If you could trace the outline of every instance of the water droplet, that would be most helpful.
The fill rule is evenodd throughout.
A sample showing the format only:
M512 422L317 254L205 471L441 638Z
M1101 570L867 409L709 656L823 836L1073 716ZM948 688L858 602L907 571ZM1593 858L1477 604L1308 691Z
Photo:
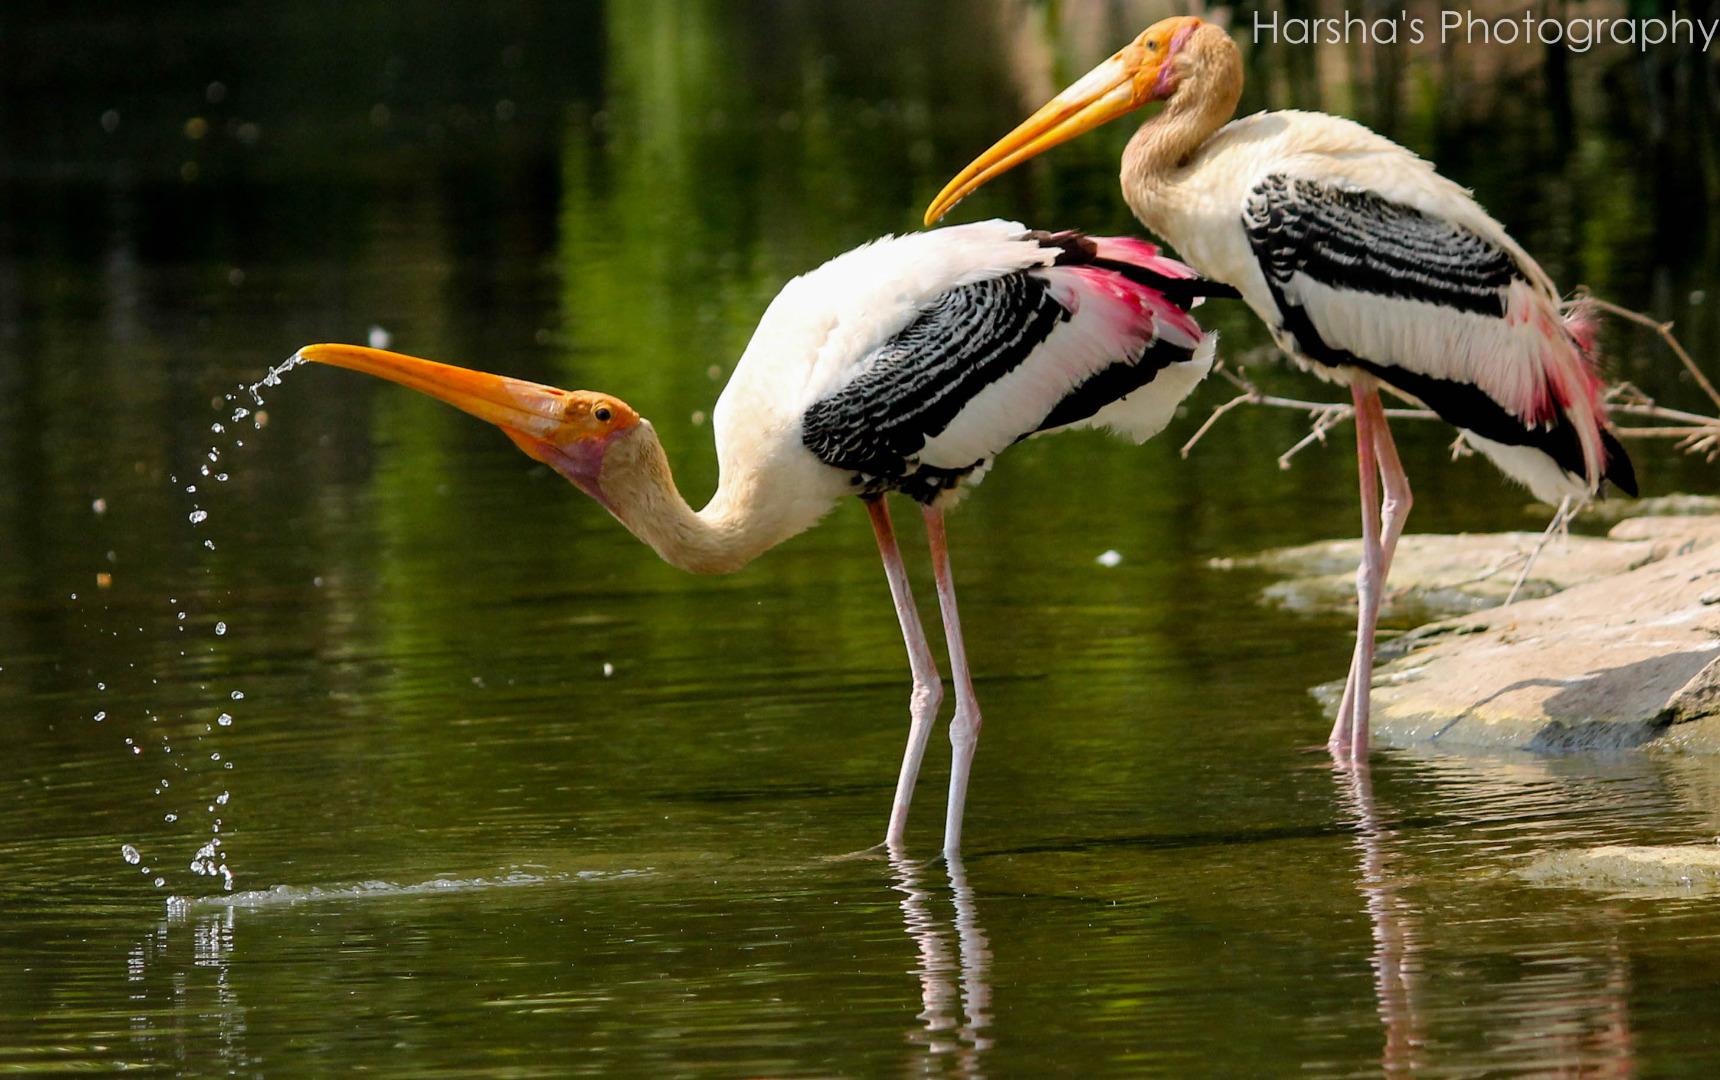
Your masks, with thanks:
M205 539L204 544L205 548L211 551L215 550L215 546L212 540Z
M227 629L227 624L223 621L218 621L215 628L215 632L217 636L225 636Z
M612 677L615 671L614 666L611 662L604 662L602 666L602 673L605 678Z
M392 342L392 337L389 331L379 325L374 325L369 328L367 340L371 348L378 349L388 349Z
M200 524L208 519L208 513L200 508L191 512L188 516L189 522L194 525Z
M1119 565L1123 560L1123 556L1115 550L1106 550L1099 555L1095 560L1100 566L1107 568L1113 568Z
M230 798L230 793L225 790L216 797L216 803L219 805L223 805L227 804Z
M217 718L217 724L224 727L231 726L233 719L230 714L223 712Z
M215 752L210 755L210 760L215 761L221 761L221 756L219 752Z
M104 721L107 715L105 711L99 711L94 715L94 719L97 723Z
M141 862L141 855L137 848L128 843L122 845L121 852L123 858L129 864L136 865Z
M243 407L239 407L234 410L231 418L233 422L237 422L250 415L250 410Z
M211 432L217 434L224 433L225 429L224 425L220 422L216 422L211 425Z
M230 696L232 700L244 700L245 694L241 691L236 690L232 691Z
M165 814L163 820L168 823L173 823L177 821L179 815L170 812Z
M165 884L164 878L158 876L153 880L154 887L159 888L163 887Z
M106 514L107 504L104 498L97 498L92 501L91 508L94 513L98 515Z

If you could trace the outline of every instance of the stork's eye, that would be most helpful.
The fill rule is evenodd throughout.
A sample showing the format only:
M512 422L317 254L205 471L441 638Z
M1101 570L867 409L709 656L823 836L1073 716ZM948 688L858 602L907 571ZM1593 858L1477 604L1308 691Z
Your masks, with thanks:
M1156 50L1158 47L1158 43L1156 39L1150 39L1146 42L1148 50Z
M608 422L612 417L612 411L606 406L599 405L593 412L593 417L600 422Z

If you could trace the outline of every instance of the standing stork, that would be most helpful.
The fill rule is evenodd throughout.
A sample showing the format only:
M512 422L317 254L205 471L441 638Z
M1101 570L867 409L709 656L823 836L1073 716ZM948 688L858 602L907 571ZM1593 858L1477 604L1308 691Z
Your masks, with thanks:
M1162 20L1072 85L964 169L928 207L928 225L981 185L1049 148L1155 100L1167 103L1133 135L1122 158L1121 187L1134 214L1204 276L1233 286L1298 364L1351 389L1357 430L1364 554L1357 578L1358 632L1349 678L1329 744L1338 756L1361 757L1367 751L1372 658L1381 591L1412 498L1378 395L1381 385L1436 412L1507 474L1549 503L1598 491L1605 479L1634 496L1632 464L1606 425L1590 326L1580 310L1562 315L1559 295L1543 270L1467 193L1410 151L1348 119L1297 111L1264 112L1231 122L1244 81L1238 48L1222 29L1192 16Z
M1200 296L1234 291L1204 281L1142 240L1029 231L1014 222L989 221L872 242L791 281L769 306L714 409L713 422L721 479L707 506L694 512L678 492L653 425L611 394L558 389L352 345L320 344L301 349L299 358L373 374L428 394L499 426L525 453L565 476L671 564L694 573L729 573L819 521L844 495L867 503L912 670L911 725L885 841L900 849L917 774L942 697L940 677L918 615L883 496L895 490L922 504L956 695L944 852L959 851L966 790L981 723L963 642L945 537L944 513L1005 448L1030 435L1101 426L1142 442L1159 431L1212 364L1215 342L1187 313Z

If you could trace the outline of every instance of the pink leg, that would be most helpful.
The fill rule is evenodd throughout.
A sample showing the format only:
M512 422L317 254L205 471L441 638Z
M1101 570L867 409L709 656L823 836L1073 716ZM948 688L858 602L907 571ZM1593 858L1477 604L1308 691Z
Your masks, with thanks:
M1374 423L1373 430L1378 467L1383 485L1381 548L1382 552L1381 579L1382 598L1385 581L1389 575L1397 544L1414 500L1377 391L1369 394Z
M1366 405L1369 414L1377 466L1382 483L1380 554L1379 577L1374 591L1371 623L1376 626L1397 544L1413 501L1412 495L1377 390L1369 390ZM1360 702L1362 707L1352 713L1351 746L1365 757L1370 740L1368 725L1371 702ZM1370 649L1367 670L1371 681L1372 654Z
M884 499L880 497L865 500L874 529L907 650L913 682L910 704L911 723L893 804L885 842L893 851L903 846L908 813L922 760L942 697L942 687L936 664L921 623Z
M942 511L928 506L924 512L956 696L956 711L950 723L950 737L953 750L943 852L948 857L959 853L965 801L972 761L982 725L982 719L973 687L965 650L950 567Z
M1353 760L1365 757L1375 624L1377 618L1382 558L1378 468L1374 430L1378 407L1377 391L1371 386L1352 385L1357 435L1359 484L1363 529L1363 558L1357 574L1358 619L1356 644L1346 688L1328 745L1335 756ZM1357 735L1363 736L1358 746Z
M1377 625L1377 615L1395 553L1395 549L1413 502L1413 497L1376 390L1366 394L1366 420L1358 419L1358 439L1364 430L1371 431L1377 466L1384 488L1382 503L1380 581L1376 596L1374 621ZM1358 741L1354 729L1354 691L1357 669L1353 664L1348 678L1340 716L1352 718L1351 744ZM1363 747L1367 745L1364 731L1360 740Z

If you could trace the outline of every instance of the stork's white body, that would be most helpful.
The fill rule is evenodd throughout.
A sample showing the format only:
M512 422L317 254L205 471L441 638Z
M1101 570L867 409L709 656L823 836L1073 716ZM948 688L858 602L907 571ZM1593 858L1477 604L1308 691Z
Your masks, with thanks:
M993 221L869 243L789 283L768 309L715 408L714 425L720 469L718 491L698 512L679 494L655 429L628 404L600 391L569 391L359 346L307 345L300 358L374 374L436 397L500 427L525 453L555 469L676 567L703 573L729 572L815 523L845 495L863 498L874 527L913 673L910 733L886 836L892 850L902 846L911 795L942 695L938 671L918 616L883 497L892 491L907 494L923 506L958 706L949 726L953 749L943 850L959 852L966 789L980 724L957 611L944 531L943 510L1008 447L1028 436L1077 426L1109 426L1140 442L1158 431L1213 362L1214 342L1187 313L1200 297L1223 292L1142 240L1031 232L1011 222Z
M918 466L957 471L982 462L937 500L946 507L983 476L995 456L1038 427L1071 392L1096 374L1161 340L1188 350L1187 360L1168 365L1152 381L1079 422L1056 428L1107 427L1139 443L1163 429L1182 400L1211 368L1215 343L1182 310L1122 280L1055 263L1058 251L1035 240L1020 223L993 220L874 241L844 254L789 282L768 307L714 408L713 421L720 472L719 490L702 515L744 516L766 548L813 525L843 497L858 494L854 472L823 461L807 447L804 424L809 408L849 387L878 361L878 352L957 288L1025 272L1043 279L1059 302L1072 311L1021 363L964 401L948 425L928 436L914 457ZM1170 274L1193 275L1141 243L1139 255ZM881 407L910 409L917 403L906 395Z
M1411 152L1349 120L1305 112L1268 112L1232 121L1244 85L1240 50L1225 30L1193 15L1162 19L1083 76L963 169L935 198L925 214L929 224L990 179L1083 132L1158 100L1165 107L1138 128L1123 155L1120 186L1137 217L1208 278L1234 286L1295 361L1352 388L1363 501L1363 564L1358 574L1358 645L1330 745L1344 759L1365 754L1370 666L1379 593L1411 496L1377 393L1381 384L1424 404L1455 425L1502 469L1550 501L1598 490L1605 479L1634 494L1634 477L1623 449L1606 428L1592 354L1593 335L1580 311L1566 316L1545 273L1468 194Z
M1137 216L1202 275L1235 286L1293 359L1328 380L1349 384L1363 372L1322 363L1284 330L1285 316L1245 227L1245 206L1268 176L1290 176L1332 188L1369 193L1467 231L1506 253L1521 275L1507 286L1503 318L1446 308L1423 301L1345 289L1300 274L1285 286L1328 344L1381 365L1476 387L1514 416L1532 424L1548 418L1550 395L1569 413L1582 445L1583 468L1574 472L1528 446L1503 444L1470 432L1467 440L1538 497L1550 503L1594 489L1604 469L1605 457L1595 405L1597 382L1583 353L1582 327L1567 325L1555 287L1542 269L1461 186L1444 177L1416 154L1348 119L1296 110L1258 113L1229 123L1205 142L1186 165L1153 184L1124 184L1124 192Z

